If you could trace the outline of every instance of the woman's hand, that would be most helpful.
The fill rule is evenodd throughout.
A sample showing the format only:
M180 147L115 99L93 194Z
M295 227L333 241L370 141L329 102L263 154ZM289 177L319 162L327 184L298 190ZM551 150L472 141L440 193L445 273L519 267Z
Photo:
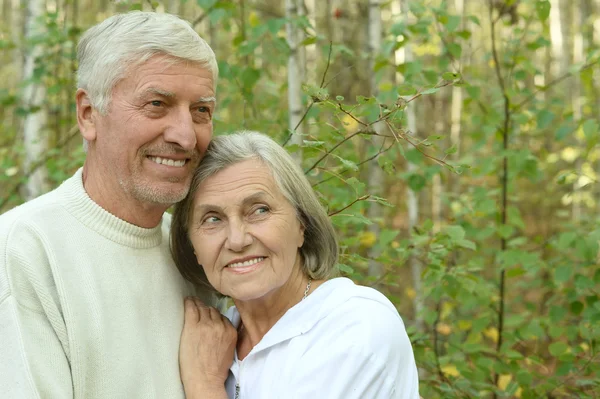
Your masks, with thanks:
M186 298L185 303L185 320L181 338L179 358L181 376L187 398L199 397L208 398L227 397L225 391L224 384L231 366L237 341L237 332L228 319L217 310L204 304L198 298Z

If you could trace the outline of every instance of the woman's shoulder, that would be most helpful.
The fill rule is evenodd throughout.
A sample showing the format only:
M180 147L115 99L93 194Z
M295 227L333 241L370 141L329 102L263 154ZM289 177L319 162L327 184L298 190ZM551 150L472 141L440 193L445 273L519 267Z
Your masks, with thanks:
M357 285L347 278L338 278L327 281L319 289L324 289L323 295L319 298L321 318L315 327L347 337L353 342L359 342L364 345L369 343L378 344L388 341L399 342L398 337L406 336L406 331L403 321L394 305L381 293L373 288Z

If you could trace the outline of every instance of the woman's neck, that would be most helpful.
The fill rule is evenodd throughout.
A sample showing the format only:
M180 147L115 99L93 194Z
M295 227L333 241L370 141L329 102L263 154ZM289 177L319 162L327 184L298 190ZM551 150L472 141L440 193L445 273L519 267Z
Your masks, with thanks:
M257 345L267 333L288 310L300 302L304 297L308 285L309 279L303 274L297 278L290 278L287 283L265 296L251 301L241 301L233 300L242 320L238 332L238 341L237 350L239 359L243 360L256 344ZM323 281L311 281L310 289L307 295L314 290Z

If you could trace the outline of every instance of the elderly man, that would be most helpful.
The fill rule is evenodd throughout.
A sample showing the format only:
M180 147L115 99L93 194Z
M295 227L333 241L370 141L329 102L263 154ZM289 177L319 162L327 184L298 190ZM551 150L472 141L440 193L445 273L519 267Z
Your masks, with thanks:
M179 274L171 258L168 239L170 218L165 212L169 206L186 197L193 172L211 139L217 69L214 53L187 22L172 15L136 12L111 17L88 30L81 39L78 49L79 66L76 99L78 124L88 150L84 166L54 191L8 212L0 217L0 397L5 398L170 398L184 397L178 366L178 350L183 321L183 302L187 295L198 294Z

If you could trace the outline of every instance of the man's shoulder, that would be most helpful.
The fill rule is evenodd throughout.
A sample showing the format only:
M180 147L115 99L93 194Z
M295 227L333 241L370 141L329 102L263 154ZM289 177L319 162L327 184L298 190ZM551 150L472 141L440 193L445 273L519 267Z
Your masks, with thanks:
M20 205L0 215L0 237L4 237L8 235L16 228L29 225L42 221L50 215L55 215L58 210L62 208L59 197L56 189L41 196Z

